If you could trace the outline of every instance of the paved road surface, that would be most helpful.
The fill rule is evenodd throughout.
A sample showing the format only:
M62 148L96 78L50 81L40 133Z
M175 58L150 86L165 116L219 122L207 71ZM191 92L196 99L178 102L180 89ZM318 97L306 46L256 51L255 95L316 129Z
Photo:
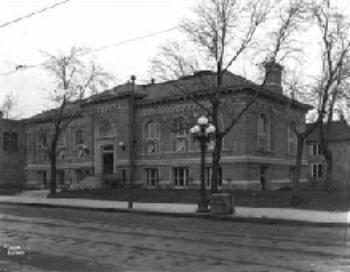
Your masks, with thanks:
M1 205L0 210L0 272L25 271L33 272L50 271L155 271L244 271L248 272L261 271L303 271L346 272L350 271L349 246L349 235L344 228L334 228L299 226L285 226L217 221L194 218L181 218L161 216L140 215L124 213L109 213L63 209L41 208ZM8 255L8 246L15 251ZM20 255L22 249L25 255Z

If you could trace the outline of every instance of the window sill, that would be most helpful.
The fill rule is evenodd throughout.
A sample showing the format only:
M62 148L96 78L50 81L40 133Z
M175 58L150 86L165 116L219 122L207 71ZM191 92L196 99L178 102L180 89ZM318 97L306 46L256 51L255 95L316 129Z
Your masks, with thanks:
M256 148L255 153L259 154L268 155L273 155L274 153L274 152L270 150L257 149Z
M174 186L173 189L179 189L177 190L186 189L189 187L187 186Z

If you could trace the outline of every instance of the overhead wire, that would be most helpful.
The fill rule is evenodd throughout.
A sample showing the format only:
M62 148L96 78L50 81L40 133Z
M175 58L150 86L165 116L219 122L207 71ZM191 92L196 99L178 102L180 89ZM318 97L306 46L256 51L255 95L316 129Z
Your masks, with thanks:
M146 39L152 37L162 34L167 33L179 28L180 27L173 27L160 31L154 32L129 39L110 44L105 45L100 47L89 49L79 54L81 56L83 56L91 54L96 52L100 52L111 48L113 47L117 47L128 43ZM46 61L43 62L31 65L17 65L15 69L15 70L7 72L0 74L1 76L5 76L13 74L19 72L17 71L22 71L22 69L28 69L38 67L46 63Z
M138 36L137 37L126 40L111 44L103 46L93 49L89 50L88 52L83 55L88 54L95 52L103 51L112 47L115 47L123 45L127 43L149 38L155 36L165 33L171 32L172 31L178 28L179 27L174 27L160 31L155 32L144 35Z
M25 15L14 19L4 23L0 24L0 28L3 28L8 26L19 22L25 20L34 16L48 11L57 7L65 4L71 1L72 0L63 0L65 1L58 2L49 6L43 8L29 13Z
M72 0L65 0L63 1L57 2L49 6L47 6L38 10L33 11L25 15L16 18L6 22L0 24L0 28L4 28L30 18L36 15L46 12L50 10L58 7L67 3L71 1ZM22 69L25 68L30 68L35 67L40 65L42 64L37 64L35 65L17 65L13 71L9 71L2 74L0 75L5 76L10 75L17 72Z

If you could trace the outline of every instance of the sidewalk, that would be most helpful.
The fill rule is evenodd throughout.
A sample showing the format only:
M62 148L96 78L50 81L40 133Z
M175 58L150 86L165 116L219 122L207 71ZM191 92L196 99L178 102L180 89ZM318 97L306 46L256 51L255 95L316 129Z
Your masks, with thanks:
M48 191L32 191L13 196L0 196L0 203L52 207L77 208L84 209L120 212L129 212L142 213L161 214L177 216L214 218L219 219L226 220L250 222L290 224L309 224L327 226L350 226L350 212L337 212L317 211L282 208L265 208L243 207L235 207L235 214L220 216L208 214L200 214L196 213L197 205L193 204L157 203L141 203L135 202L132 210L128 209L127 202L79 199L46 198Z

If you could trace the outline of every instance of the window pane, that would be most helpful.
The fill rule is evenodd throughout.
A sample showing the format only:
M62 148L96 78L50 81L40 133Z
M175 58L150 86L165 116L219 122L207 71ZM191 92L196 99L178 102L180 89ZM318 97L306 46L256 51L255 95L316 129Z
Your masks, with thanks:
M318 177L321 178L322 178L323 174L322 164L318 164Z
M181 167L178 167L174 168L174 182L175 186L183 187L188 185L188 183L189 173L188 168Z
M186 136L187 132L185 119L183 118L178 118L176 121L176 135L179 136Z
M314 164L312 166L312 177L316 178L317 176L317 166L318 165Z
M18 137L17 133L13 132L4 132L3 135L3 150L6 151L12 152L13 151L17 151L18 149Z
M178 138L180 139L176 139L176 152L182 152L187 150L187 140L183 138Z
M83 135L82 130L77 130L76 133L76 144L83 144L84 140L83 142Z

